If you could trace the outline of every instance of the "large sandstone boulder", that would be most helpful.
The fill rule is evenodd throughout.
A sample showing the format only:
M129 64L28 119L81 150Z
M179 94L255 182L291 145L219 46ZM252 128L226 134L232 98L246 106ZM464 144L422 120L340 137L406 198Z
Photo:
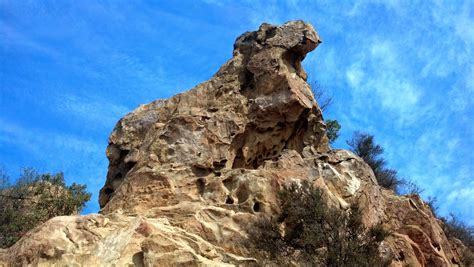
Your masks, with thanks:
M451 249L451 245L427 205L416 196L404 197L379 187L369 166L352 152L341 150L329 150L322 114L306 81L307 76L300 63L306 54L316 48L321 41L313 27L300 20L279 26L262 24L257 31L244 33L235 42L233 56L211 79L190 90L166 100L160 100L141 106L118 122L110 137L106 155L110 161L106 182L100 193L101 214L82 216L57 217L36 228L9 249L0 252L0 262L14 265L99 266L234 265L251 265L257 262L238 241L246 237L245 226L257 218L278 212L277 192L285 185L295 181L307 180L321 188L328 197L329 205L345 210L353 203L359 204L363 212L363 222L368 226L381 223L393 233L381 246L381 252L393 259L392 266L446 266L459 264L459 255Z

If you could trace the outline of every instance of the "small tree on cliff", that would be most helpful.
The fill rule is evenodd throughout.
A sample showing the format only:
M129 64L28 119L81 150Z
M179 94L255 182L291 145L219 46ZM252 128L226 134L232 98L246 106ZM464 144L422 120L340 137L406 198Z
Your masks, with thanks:
M40 174L32 169L25 169L15 183L10 186L8 177L2 172L0 172L0 247L5 248L11 246L27 232L36 226L55 216L68 215L79 213L92 195L86 191L86 185L74 184L66 186L63 173L51 174Z
M311 87L315 98L322 112L326 111L333 103L333 97L329 94L325 88L321 86L319 82L312 82ZM325 119L326 127L326 133L330 143L332 143L339 137L339 133L341 126L337 120Z
M341 126L338 122L337 120L327 120L325 121L326 125L326 133L330 143L333 143L339 136L339 132L341 128Z
M384 150L381 146L375 143L374 136L366 133L355 132L351 140L347 142L353 152L364 160L372 169L379 184L384 187L396 191L403 182L402 180L398 178L396 170L385 167L387 163L385 159L382 156Z

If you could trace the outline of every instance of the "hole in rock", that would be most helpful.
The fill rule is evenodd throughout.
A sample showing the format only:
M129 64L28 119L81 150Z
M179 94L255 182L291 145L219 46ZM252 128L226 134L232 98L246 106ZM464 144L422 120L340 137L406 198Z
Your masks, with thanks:
M204 195L203 194L205 190L205 179L201 178L197 180L196 183L197 188L200 195Z
M278 122L276 126L278 128L284 128L285 127L285 123L281 122Z
M122 158L122 159L126 157L126 156L129 152L129 150L121 150L120 153L120 158Z
M318 158L323 161L328 162L329 158L327 155L323 155Z
M264 133L268 132L273 131L273 128L272 127L268 127L266 128L258 128L256 129L258 133Z
M109 195L113 193L115 191L111 188L109 187L105 189L104 192L106 195Z
M124 168L125 166L125 173L128 173L136 164L136 162L126 162Z
M206 176L210 174L211 172L211 170L210 169L198 166L193 166L192 165L191 170L195 176L200 177Z
M143 251L142 251L135 253L132 257L133 266L136 267L144 267L144 255Z
M217 161L213 162L213 165L214 169L218 171L219 170L223 169L225 166L227 161L228 160L224 159L218 162Z
M161 135L160 134L159 139L160 139L168 143L168 144L173 142L172 141L172 140L170 136L169 137L167 133L165 133Z
M405 257L403 251L400 251L399 256L399 260L402 261L406 258Z
M225 203L228 204L234 204L234 201L232 197L228 196L227 197Z
M259 167L260 163L261 162L257 159L254 159L251 166L254 168L252 169L257 169Z
M122 172L121 174L120 172L116 174L114 178L114 180L119 180L123 178Z
M456 259L453 257L452 257L451 262L454 264L459 264L458 260L457 262Z
M232 178L228 178L222 181L225 187L230 191L232 190L233 186L233 178L231 177Z
M274 27L271 28L265 31L266 38L269 39L275 36L276 34L276 28Z
M254 212L260 212L261 210L261 206L260 201L259 203L258 201L254 203L253 208Z
M243 187L241 187L241 189L240 187L236 193L238 199L238 203L240 204L244 202L248 199L249 195L247 188Z
M243 155L242 150L240 147L237 151L236 156L235 156L232 168L240 168L244 167L245 163L243 159Z
M255 87L254 80L254 74L248 70L246 69L244 73L241 76L239 80L241 80L240 89L240 90L243 95L247 95L252 91L253 91Z

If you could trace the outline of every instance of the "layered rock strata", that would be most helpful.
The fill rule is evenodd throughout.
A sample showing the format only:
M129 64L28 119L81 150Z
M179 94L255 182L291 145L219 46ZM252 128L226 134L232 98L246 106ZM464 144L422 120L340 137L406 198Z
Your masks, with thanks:
M74 266L110 265L123 266L132 265L143 266L190 265L200 266L251 265L257 262L238 241L246 237L245 226L261 216L267 216L278 212L277 191L291 182L307 180L321 188L328 197L329 205L346 210L352 203L357 203L363 212L363 222L368 226L381 223L393 233L381 244L381 252L387 257L393 257L392 266L447 266L460 264L460 256L451 246L428 206L416 196L399 196L378 186L372 171L364 161L349 151L329 149L322 113L314 98L301 62L321 41L313 27L301 21L293 21L280 26L262 24L257 31L244 33L235 41L233 56L211 79L190 90L166 100L160 100L141 106L120 120L110 136L107 156L110 162L106 182L100 193L101 214L79 216L57 217L34 229L12 247L0 253L0 257L4 264Z

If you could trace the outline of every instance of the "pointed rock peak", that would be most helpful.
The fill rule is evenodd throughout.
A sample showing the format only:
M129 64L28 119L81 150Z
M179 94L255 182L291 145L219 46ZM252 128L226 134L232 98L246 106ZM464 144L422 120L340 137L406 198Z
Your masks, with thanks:
M319 36L312 25L306 23L300 20L296 21L291 21L279 26L266 23L262 24L257 31L247 32L238 37L234 45L234 49L241 52L254 51L258 51L275 47L280 47L286 50L294 52L298 56L302 58L308 53L316 48L321 41Z
M305 58L306 54L313 50L321 43L321 39L315 30L311 25L300 20L298 21L291 21L279 26L263 23L257 31L247 32L238 37L234 45L234 55L244 55L243 63L250 62L249 71L255 74L261 72L259 69L264 68L268 69L268 65L278 65L279 59L283 59L284 63L288 66L290 70L305 80L308 78L301 66L301 61ZM253 62L257 61L268 64L252 64L252 58L256 58Z
M224 172L234 169L256 170L263 167L266 163L277 161L287 149L301 154L305 151L328 151L323 118L314 98L301 63L305 55L320 43L319 37L312 26L301 21L293 21L280 26L262 24L257 31L245 33L236 40L233 55L210 80L171 98L141 106L120 120L110 137L107 153L110 163L106 182L100 193L100 205L104 214L118 210L133 213L159 205L163 206L182 201L182 196L169 188L182 187L195 182L198 190L189 194L195 199L206 192L206 181L197 179L222 177ZM169 189L165 199L155 192ZM159 180L160 185L148 190L155 180ZM219 194L219 190L213 190L212 195Z

